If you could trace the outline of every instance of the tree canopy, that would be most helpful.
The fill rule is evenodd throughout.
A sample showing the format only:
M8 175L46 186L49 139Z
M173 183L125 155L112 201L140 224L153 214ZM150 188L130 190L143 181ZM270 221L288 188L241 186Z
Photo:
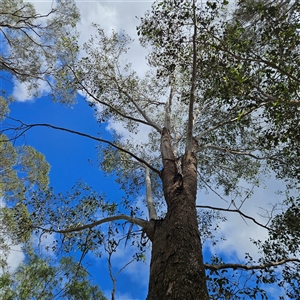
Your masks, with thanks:
M45 14L37 13L33 4L22 0L1 0L0 17L1 39L0 70L3 71L0 77L4 79L7 71L15 77L15 84L24 84L28 93L28 97L39 96L42 91L48 92L55 89L57 97L60 93L61 89L58 78L58 73L63 72L65 62L68 61L70 56L76 55L78 49L76 43L76 32L75 28L76 24L79 19L79 13L73 1L69 0L56 1L52 6L51 10ZM60 100L67 102L72 94L69 90Z

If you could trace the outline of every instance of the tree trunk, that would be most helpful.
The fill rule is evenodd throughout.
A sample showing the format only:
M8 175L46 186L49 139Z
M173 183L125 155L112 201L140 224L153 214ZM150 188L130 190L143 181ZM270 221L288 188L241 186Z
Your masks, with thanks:
M177 169L173 160L168 158L162 173L162 178L165 197L168 207L168 211L164 220L155 220L152 233L150 238L152 242L152 254L150 270L150 280L147 300L174 299L199 299L204 300L208 299L206 283L206 278L203 263L201 242L198 227L196 209L197 174L196 167L197 162L193 153L189 152L182 158L182 175Z

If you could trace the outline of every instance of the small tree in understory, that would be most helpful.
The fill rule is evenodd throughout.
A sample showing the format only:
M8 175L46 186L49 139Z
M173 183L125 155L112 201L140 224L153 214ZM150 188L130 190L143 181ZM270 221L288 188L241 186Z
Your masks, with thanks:
M59 262L53 260L53 258L35 254L29 243L24 247L26 250L26 260L18 266L14 272L3 272L0 276L0 293L1 299L7 300L22 299L47 299L52 300L56 299L81 300L88 300L92 299L99 300L103 300L107 299L103 295L98 286L92 285L88 278L88 272L81 266L74 262L72 258L63 257Z
M287 189L296 191L299 178L299 83L300 43L298 18L300 7L298 1L239 1L234 8L226 1L206 2L168 0L154 3L151 11L145 14L138 29L142 45L151 49L148 59L151 69L141 79L124 59L130 40L124 33L114 33L108 37L99 26L97 33L84 47L85 55L79 60L69 61L64 67L68 75L60 79L67 88L80 90L85 95L90 106L94 106L98 120L120 122L129 133L129 139L116 134L112 141L48 124L27 124L20 122L20 133L36 126L44 126L66 131L99 141L99 156L101 169L108 174L115 174L117 182L128 196L123 203L131 215L119 214L122 210L117 203L110 203L84 185L65 195L54 196L50 190L27 200L28 207L32 214L33 226L44 230L61 234L66 252L75 244L84 254L90 251L98 251L105 238L99 227L103 223L123 220L141 228L143 237L152 241L149 289L147 299L234 299L248 296L253 299L267 298L267 292L261 288L262 284L278 284L290 298L299 296L299 227L293 223L299 215L299 200L290 196L286 202L286 210L272 219L268 226L259 223L252 217L243 214L239 205L233 211L269 230L269 238L266 242L255 241L262 254L257 263L247 254L243 263L226 263L214 255L210 264L203 261L201 239L210 233L205 231L211 220L196 202L197 190L211 190L223 197L249 197L251 191L239 188L242 181L249 186L258 186L270 172L287 184ZM144 194L149 213L148 220L144 218L129 200ZM148 133L148 139L144 142L135 141L133 137L140 129ZM142 239L137 241L139 248L137 259L142 257L144 244ZM111 230L109 244L116 245ZM46 217L51 226L47 228L42 224ZM133 232L131 227L126 238ZM157 212L158 205L162 213Z

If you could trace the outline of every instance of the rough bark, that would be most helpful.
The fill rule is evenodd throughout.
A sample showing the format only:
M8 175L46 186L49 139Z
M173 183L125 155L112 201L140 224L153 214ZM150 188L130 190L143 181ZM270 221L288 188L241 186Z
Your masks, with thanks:
M179 173L172 155L169 131L164 129L162 135L162 152L164 168L162 172L162 177L164 193L168 207L168 211L164 220L155 220L152 234L150 238L152 242L152 254L150 270L150 280L147 300L172 299L199 299L204 300L208 299L205 272L202 255L202 250L200 237L198 229L196 209L197 176L196 167L197 161L192 152L187 152L182 159L182 174Z

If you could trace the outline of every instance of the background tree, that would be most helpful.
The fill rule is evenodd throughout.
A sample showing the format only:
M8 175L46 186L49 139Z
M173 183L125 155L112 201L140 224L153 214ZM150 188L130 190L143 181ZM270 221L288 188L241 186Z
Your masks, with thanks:
M60 100L67 103L73 95L69 89L67 93L60 94L64 90L60 87L57 74L65 72L64 65L70 58L76 56L78 48L77 44L75 27L79 17L77 8L72 0L64 0L53 3L52 8L47 14L43 15L36 12L33 4L22 0L1 0L0 17L0 25L2 44L0 59L0 70L9 72L16 79L16 83L25 85L28 92L28 97L37 96L42 92L56 89L56 96L61 96ZM7 72L2 72L1 77L5 79Z
M286 201L287 209L266 224L260 224L253 217L242 214L242 205L252 194L252 187L258 187L270 173L287 184L287 194L297 190L299 171L299 144L297 127L299 123L298 96L299 4L295 1L241 1L232 9L227 1L213 1L202 5L196 1L169 1L154 2L151 11L144 16L138 29L142 44L150 49L149 64L152 68L144 77L139 77L124 59L131 39L123 33L113 33L109 36L98 26L96 35L82 48L86 52L79 61L73 57L65 63L60 84L71 90L78 90L85 95L90 106L94 106L97 120L120 122L129 133L129 139L116 135L109 141L98 137L48 124L27 124L18 120L18 127L7 127L20 134L38 125L66 131L99 141L100 166L105 173L116 175L117 182L127 195L120 207L82 185L65 196L53 194L51 190L39 191L25 202L31 214L32 226L45 232L60 233L66 252L68 246L79 245L83 255L89 251L99 251L99 244L115 243L113 233L119 230L117 226L110 227L107 236L99 229L99 225L113 221L124 227L124 221L129 222L127 238L133 235L133 243L138 246L138 259L142 257L146 241L137 239L131 227L138 226L142 229L142 236L151 241L152 247L148 299L234 299L248 296L253 299L268 297L262 284L279 284L291 298L299 294L299 274L298 244L287 242L288 238L297 243L298 229L291 223L298 215L298 200L290 196ZM237 213L268 230L270 234L266 242L254 241L262 251L260 258L256 263L248 253L241 263L225 263L219 256L213 256L210 263L203 263L201 239L210 232L203 222L207 220L204 209L217 207L202 207L196 203L196 194L199 189L208 190L233 201L234 209L222 209ZM149 211L148 219L144 218L131 201L143 194ZM132 138L139 129L148 132L148 141L139 143Z
M87 271L76 263L69 257L63 257L58 263L55 261L51 261L51 257L45 257L35 254L30 244L27 244L25 248L27 257L25 262L19 265L16 271L2 273L0 277L0 294L2 298L6 300L21 299L79 299L91 299L104 300L106 299L97 286L91 284L89 280Z
M41 193L47 192L49 180L48 175L50 168L43 155L30 146L14 146L7 136L2 133L0 145L0 180L1 194L0 217L0 231L1 235L0 244L1 257L0 264L0 297L5 300L20 299L95 299L102 300L106 299L99 288L92 284L89 274L83 266L77 263L70 257L60 255L59 262L49 253L38 250L44 246L35 243L35 238L41 234L32 225L32 216L36 215L37 210L28 211L29 207L27 199L31 199L38 189ZM16 270L12 270L9 261L9 256L15 251L22 251L25 255L25 260L18 266ZM2 116L9 111L5 100L2 97ZM47 250L54 251L52 246Z

